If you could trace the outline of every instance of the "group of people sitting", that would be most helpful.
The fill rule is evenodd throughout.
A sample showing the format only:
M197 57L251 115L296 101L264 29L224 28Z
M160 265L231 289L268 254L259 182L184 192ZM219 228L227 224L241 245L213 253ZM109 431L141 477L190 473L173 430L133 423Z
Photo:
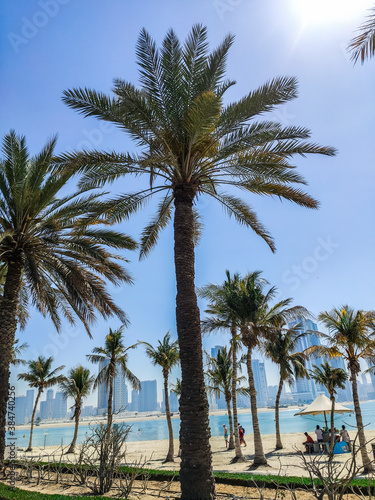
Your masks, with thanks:
M315 431L316 437L316 442L312 437L306 432L304 432L306 439L302 444L305 446L305 453L309 453L313 452L313 443L317 442L320 446L320 449L323 450L323 443L326 442L330 443L331 439L331 430L326 427L321 428L317 424ZM347 429L343 424L341 430L335 429L333 430L334 434L334 442L335 444L341 440L347 443L350 448L350 438Z

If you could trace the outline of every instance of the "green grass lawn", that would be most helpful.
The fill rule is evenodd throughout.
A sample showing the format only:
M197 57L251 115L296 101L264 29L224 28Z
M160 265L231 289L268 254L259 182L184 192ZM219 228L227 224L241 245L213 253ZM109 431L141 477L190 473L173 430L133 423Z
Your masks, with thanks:
M0 483L0 500L65 500L73 498L76 500L93 500L95 497L95 500L108 500L108 496L107 498L100 496L69 496L57 494L45 494L23 490L17 488L13 488L7 485Z

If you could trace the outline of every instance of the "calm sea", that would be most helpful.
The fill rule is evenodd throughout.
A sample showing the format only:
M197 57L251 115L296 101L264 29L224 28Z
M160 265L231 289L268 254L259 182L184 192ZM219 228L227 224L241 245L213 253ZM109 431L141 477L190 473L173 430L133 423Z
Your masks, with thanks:
M131 420L127 422L132 427L128 439L130 441L160 440L168 438L167 422L163 416L156 420L152 420L132 422ZM281 410L280 415L280 425L282 433L313 431L317 424L324 425L324 416L293 416L299 410ZM58 427L48 428L34 427L33 445L37 447L62 445L66 446L72 441L74 426L71 427ZM375 430L375 401L361 403L362 413L364 424L368 430ZM260 429L263 434L275 434L274 412L259 412ZM226 415L215 415L210 417L211 432L214 437L222 435L222 427L225 422L228 426L228 420ZM350 431L350 425L355 426L355 414L335 415L335 426L340 427L344 423ZM246 435L250 435L252 431L252 418L250 413L239 414L239 421L244 428ZM17 447L24 447L28 446L29 430L16 430ZM79 428L78 443L82 441L90 430L89 425L82 423ZM172 423L175 437L178 437L180 419L173 419ZM350 409L353 405L345 405Z

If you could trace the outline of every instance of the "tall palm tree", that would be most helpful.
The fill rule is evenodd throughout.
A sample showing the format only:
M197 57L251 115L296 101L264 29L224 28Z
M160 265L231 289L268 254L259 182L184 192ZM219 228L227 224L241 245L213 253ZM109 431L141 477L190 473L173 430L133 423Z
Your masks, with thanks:
M282 449L283 445L281 440L279 410L281 394L285 382L291 385L296 379L305 377L307 373L305 366L306 356L301 352L296 352L298 341L306 333L301 333L298 329L298 324L291 328L286 328L286 324L282 320L278 326L276 320L276 330L271 340L267 341L264 347L265 354L271 359L271 361L278 365L280 374L279 383L275 404L276 445L276 449Z
M313 370L309 370L310 377L316 382L326 388L329 394L331 402L331 411L330 426L331 430L330 451L330 458L333 459L333 451L335 438L334 425L335 397L337 387L338 388L345 389L345 383L348 377L347 373L341 368L332 368L326 360L321 366L313 365Z
M29 346L27 342L20 344L20 340L16 339L13 345L11 355L11 360L10 364L14 366L24 365L28 363L27 362L19 357L22 353L23 352L28 349Z
M81 365L70 369L67 376L60 384L60 389L66 399L69 397L74 399L74 413L71 419L75 419L75 428L72 442L66 454L74 453L78 434L80 414L81 414L83 400L89 396L95 379L90 373L89 369Z
M255 348L260 349L266 341L273 340L278 331L279 325L285 322L294 320L307 313L306 309L300 306L289 307L293 299L289 298L270 305L277 292L275 287L266 290L265 286L269 284L261 275L260 270L250 273L240 280L237 297L233 302L233 308L236 312L240 323L240 330L243 343L247 349L246 359L249 385L254 441L254 466L266 465L267 461L264 454L257 409L257 394L252 366L252 355Z
M375 54L375 5L370 11L371 13L367 16L367 20L361 25L357 31L360 33L352 39L349 45L348 49L351 53L351 59L356 63L360 59L362 64L368 59L373 57Z
M223 395L226 401L230 433L230 442L228 448L234 448L233 435L238 434L237 427L233 427L233 423L231 407L232 393L232 383L234 375L231 352L225 347L219 349L216 357L208 357L209 368L206 373L208 379L208 383L207 387L208 391L218 396ZM248 389L241 387L236 387L236 394L247 395L249 394ZM244 376L238 377L237 375L236 385L246 380ZM240 366L240 362L237 362L237 370Z
M128 359L128 350L135 348L136 344L125 348L123 336L124 324L121 327L116 330L109 329L109 333L105 337L104 347L96 347L92 350L92 354L86 356L89 361L95 364L100 364L99 371L94 383L94 388L98 387L100 384L104 383L108 391L107 429L106 440L108 444L111 434L113 415L113 389L115 377L120 374L126 378L130 383L133 389L140 390L140 381L129 369L127 365Z
M231 347L233 372L232 383L233 428L237 430L238 426L237 397L237 356L239 344L238 326L239 328L238 318L233 307L233 301L235 301L238 295L238 289L240 277L238 273L231 276L230 272L226 269L226 279L222 285L209 284L203 287L198 289L198 295L209 300L209 303L205 312L210 316L202 320L202 332L211 332L225 330L229 330L231 335ZM238 432L234 432L234 441L235 455L234 462L246 461L242 453ZM228 449L233 448L233 438L231 433Z
M200 220L193 207L198 197L205 195L214 198L240 223L253 230L264 239L271 249L275 249L272 237L261 223L252 207L231 192L233 186L250 195L266 195L288 200L307 208L317 208L318 202L299 188L306 181L296 172L292 157L311 154L335 155L335 149L308 142L310 131L302 126L283 126L279 123L254 119L297 97L297 80L292 77L274 78L235 103L224 104L224 94L236 82L224 79L228 52L235 38L230 35L210 54L207 39L207 28L195 24L183 45L173 30L169 30L159 50L146 30L141 30L136 49L136 54L140 72L140 87L118 78L114 82L113 97L84 87L65 91L62 101L85 116L92 116L114 123L132 137L140 148L137 154L93 151L67 154L60 157L60 168L86 172L84 185L99 186L123 176L147 176L147 185L135 193L121 195L107 205L107 212L115 221L128 217L143 206L155 194L161 196L156 215L143 231L141 241L141 257L145 257L156 243L161 231L174 218L174 257L177 286L176 315L183 385L180 403L182 459L180 473L182 498L211 499L215 494L211 460L208 402L204 383L200 319L195 288L195 257L194 244Z
M375 312L371 311L356 310L346 305L344 305L339 308L335 308L329 312L321 312L317 319L328 329L329 335L321 332L318 334L324 341L326 345L312 346L305 351L308 354L313 354L321 356L338 357L342 357L347 363L352 387L353 399L362 460L365 473L372 470L371 462L366 449L366 441L361 411L358 394L357 377L361 370L360 365L360 359L371 360L374 358L375 350Z
M18 380L23 380L27 382L30 387L37 389L37 395L33 410L31 421L29 444L26 451L32 451L32 443L34 423L35 416L40 397L44 390L53 386L63 381L64 377L62 374L58 375L58 372L64 369L64 364L52 370L53 357L46 358L40 355L37 360L27 362L29 370L30 371L18 374Z
M158 346L155 348L150 344L146 342L140 342L146 346L146 353L151 360L154 366L159 365L162 369L164 385L164 397L166 414L169 436L169 448L165 462L174 462L174 442L169 401L168 386L168 380L169 374L174 366L179 362L179 349L177 340L171 342L171 337L170 332L167 332L162 341L158 340Z
M134 249L135 242L128 237L103 227L99 224L101 219L89 218L101 208L101 195L81 188L68 195L60 193L72 179L74 173L52 171L53 164L52 160L56 139L51 139L37 156L29 157L25 139L11 131L3 140L3 157L0 161L0 267L5 273L0 302L0 465L3 461L5 442L5 425L9 380L9 370L17 326L22 324L22 318L27 319L25 314L20 315L20 305L27 306L26 297L45 316L50 316L57 330L61 330L61 316L73 325L78 317L89 333L91 323L96 319L96 310L105 318L115 315L125 320L123 311L115 305L106 289L107 281L117 284L130 281L130 277L118 261L119 257L110 249Z

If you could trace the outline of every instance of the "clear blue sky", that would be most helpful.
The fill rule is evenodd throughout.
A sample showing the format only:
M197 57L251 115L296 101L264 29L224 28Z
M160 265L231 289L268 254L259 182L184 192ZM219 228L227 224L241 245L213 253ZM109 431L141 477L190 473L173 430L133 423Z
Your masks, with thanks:
M229 31L237 36L229 57L228 76L238 82L227 94L228 101L237 99L274 76L293 75L298 78L300 97L269 117L285 123L311 127L314 141L339 149L336 159L313 157L298 160L299 168L309 182L309 192L321 201L320 211L309 211L277 200L256 198L249 199L276 240L277 252L274 256L261 239L230 220L212 200L202 199L197 203L205 222L204 234L196 253L196 283L222 282L225 269L243 273L257 269L286 296L291 296L314 313L345 303L364 309L374 309L374 152L374 61L353 67L346 52L347 44L373 4L373 0L255 0L127 1L19 0L15 2L2 2L0 9L1 43L1 137L11 128L26 136L31 153L37 153L51 134L59 133L58 151L88 147L126 151L136 148L123 133L96 120L83 118L61 102L63 89L82 86L110 92L113 78L120 77L136 83L135 45L140 29L144 26L159 43L171 26L183 40L194 23L200 22L208 26L210 43L215 47ZM159 244L147 260L139 262L136 255L128 255L135 286L113 290L114 296L127 312L132 322L127 334L129 344L139 339L154 343L170 329L175 335L175 290L172 231L170 227L162 234ZM67 325L59 340L50 322L34 312L26 330L20 337L31 345L25 357L29 359L39 354L55 355L56 363L71 366L86 361L84 355L102 343L109 327L118 327L118 321L99 321L93 329L94 339L90 341L79 324L75 332ZM130 367L141 380L160 378L159 369L149 365L141 347L130 354ZM121 227L136 238L152 212L151 207ZM206 350L225 341L225 336L213 336L203 340ZM269 367L269 383L276 383L276 372ZM131 190L130 184L118 185L118 189Z

